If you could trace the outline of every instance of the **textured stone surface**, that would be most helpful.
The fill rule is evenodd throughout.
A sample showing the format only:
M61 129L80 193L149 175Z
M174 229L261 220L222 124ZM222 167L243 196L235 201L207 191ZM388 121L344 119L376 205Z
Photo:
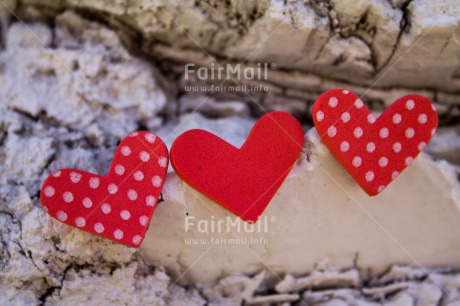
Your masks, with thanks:
M455 305L459 295L458 275L447 276L441 271L432 271L408 268L403 266L394 266L386 273L380 277L371 280L371 286L361 284L362 279L355 278L361 274L355 269L351 269L342 273L332 270L325 266L318 266L310 275L304 278L297 278L291 275L286 275L284 279L274 278L264 271L251 278L241 275L236 275L224 278L212 287L204 287L203 293L209 300L211 305L238 305L243 301L249 305L265 305L271 303L278 305L285 305L294 301L294 305L313 305L317 306L332 305L361 305L366 306L389 305ZM308 278L310 283L301 288L296 287L296 283ZM274 294L267 295L262 294L268 290L273 290L272 284L276 284ZM283 293L278 290L280 284L292 293Z
M427 148L427 152L431 155L439 158L447 160L452 163L460 165L460 125L455 125L455 126L439 128L436 133L436 137L434 137Z
M15 22L8 30L5 50L0 56L2 78L0 82L2 97L10 109L26 113L37 119L42 115L54 120L61 126L87 131L87 136L100 140L102 134L111 134L119 139L142 124L150 128L155 128L161 123L161 119L155 117L165 104L166 100L163 90L159 89L153 76L153 68L144 61L133 57L122 46L116 33L93 23L88 22L71 13L66 13L55 19L58 27L53 33L48 26L40 23L26 25Z
M19 3L43 5L49 7L69 7L106 13L140 32L148 40L158 40L179 49L206 50L211 54L238 60L261 61L276 61L279 66L286 69L300 70L347 81L353 75L354 83L370 85L383 76L386 68L395 65L390 74L384 77L377 86L435 87L442 90L459 91L459 82L457 76L459 46L455 38L459 34L458 25L460 5L456 0L444 1L365 1L351 2L342 0L320 1L235 1L226 2L212 1L141 1L107 0L89 1L67 0L58 2L46 0L24 0ZM398 60L409 50L412 54L399 65Z
M100 0L96 1L4 0L0 2L0 239L0 305L62 304L215 305L261 304L340 305L456 305L460 297L460 276L449 268L436 270L409 262L412 266L394 266L381 277L375 277L360 267L367 262L353 256L344 257L342 268L305 261L300 272L273 274L282 270L271 262L251 266L252 276L237 274L223 277L214 284L181 286L194 275L210 280L210 274L181 273L194 259L195 253L182 253L172 268L170 259L164 261L165 269L146 260L152 252L165 250L134 250L68 227L49 217L41 208L38 196L42 181L52 172L66 166L102 174L107 173L117 143L123 136L136 129L149 129L161 135L169 145L176 135L189 128L206 128L238 146L243 142L257 115L268 109L283 109L294 113L308 125L308 111L319 92L335 87L346 87L360 94L366 93L366 100L376 114L399 96L413 91L426 95L436 102L444 126L427 151L436 156L458 162L458 130L451 127L460 117L458 98L458 5L457 1L315 1L144 1ZM184 63L209 66L214 59L222 64L239 62L247 58L247 66L260 61L276 63L277 68L269 71L268 93L217 93L207 98L201 93L185 92L185 84L202 84L196 80L183 81ZM167 212L167 204L194 202L196 198L185 198L176 187L186 188L171 172L159 211ZM425 162L444 181L446 163ZM181 219L191 206L182 204L176 212ZM154 236L164 230L152 224L150 231ZM439 253L434 259L446 259L449 252ZM433 233L449 225L432 225ZM456 216L456 209L445 221ZM372 89L366 86L379 80ZM447 191L442 197L454 197ZM304 243L309 246L311 236Z
M268 92L252 91L235 92L221 91L210 93L219 100L243 100L251 105L251 111L259 116L266 110L282 108L301 116L307 112L318 94L331 88L345 87L368 99L374 107L380 108L404 94L415 92L425 95L437 103L440 113L447 119L460 117L459 106L457 95L460 90L460 45L458 21L460 13L460 3L455 0L434 1L426 0L380 0L348 1L342 0L312 1L197 1L187 0L179 1L69 0L54 1L44 0L17 0L17 14L22 18L34 19L42 15L47 16L55 14L64 8L82 12L122 30L127 43L136 52L141 52L156 62L162 71L174 84L167 84L173 95L187 92L185 85L210 85L210 83L192 78L184 81L184 64L192 62L199 66L210 67L214 62L216 67L240 63L253 67L258 63L276 64L276 69L269 71L268 81L241 81L247 84L258 85L263 84L269 88ZM234 77L224 83L231 85L238 81ZM213 91L208 88L198 93Z

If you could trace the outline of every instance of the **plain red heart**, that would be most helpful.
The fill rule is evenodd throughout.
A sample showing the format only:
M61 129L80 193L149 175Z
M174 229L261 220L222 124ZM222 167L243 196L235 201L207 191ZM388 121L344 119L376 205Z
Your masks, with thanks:
M301 151L303 143L303 133L301 125L292 115L279 111L267 113L255 124L242 148L235 147L209 132L202 130L190 130L179 136L172 145L171 152L171 164L181 178L196 189L246 221L256 222L292 168Z
M436 110L430 100L420 95L409 95L396 100L377 120L360 99L353 93L343 89L335 89L322 94L315 102L312 113L316 128L323 141L332 153L363 189L371 196L376 195L385 189L417 156L425 147L431 139L435 132L438 124L438 118Z
M53 217L64 223L77 228L112 240L133 247L139 248L149 224L163 185L168 165L168 153L167 148L161 139L148 132L134 132L122 140L118 147L110 170L107 177L73 169L63 169L55 172L47 178L42 187L41 196L42 207Z

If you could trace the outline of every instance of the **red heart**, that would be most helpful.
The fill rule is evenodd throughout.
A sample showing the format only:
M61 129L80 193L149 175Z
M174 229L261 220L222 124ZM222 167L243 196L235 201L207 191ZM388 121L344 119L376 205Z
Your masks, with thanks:
M171 161L172 165L180 177L196 189L246 221L256 222L292 168L302 148L303 142L303 133L302 128L298 121L288 113L277 111L266 114L256 123L243 146L239 149L210 133L202 130L190 130L179 136L174 142L171 149Z
M335 89L322 94L315 103L312 112L316 128L323 141L337 159L367 193L372 196L378 194L402 172L416 157L423 150L434 134L438 123L438 118L436 110L430 100L420 95L409 95L396 100L377 120L371 113L361 100L354 94L347 90Z
M139 247L147 229L164 182L168 164L168 151L162 140L153 134L146 132L135 132L123 139L118 147L110 170L107 177L102 176L74 169L63 169L55 172L47 178L42 187L41 199L44 209L53 217L64 223L77 228L112 240L133 247Z

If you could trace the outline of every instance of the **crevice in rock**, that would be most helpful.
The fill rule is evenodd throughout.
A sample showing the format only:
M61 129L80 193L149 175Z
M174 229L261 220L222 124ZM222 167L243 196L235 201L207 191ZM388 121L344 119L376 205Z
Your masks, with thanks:
M378 74L384 70L392 60L398 49L399 44L401 39L405 32L409 31L411 26L410 20L411 16L410 17L409 5L415 0L405 0L402 4L401 6L402 16L400 24L400 31L397 38L389 57L387 59L376 72L376 74Z
M55 291L60 289L62 287L55 286L51 286L47 288L47 289L43 294L38 297L38 300L42 303L38 304L42 306L47 304L46 303L47 298L53 295ZM47 283L47 279L45 277L44 279L45 283Z
M49 286L46 290L41 296L40 294L39 300L43 303L40 305L44 305L46 304L46 300L50 297L57 291L58 297L60 294L60 292L63 287L64 283L65 280L70 269L74 267L75 263L72 263L65 267L65 268L62 273L62 276L60 280L60 284L57 286ZM48 284L47 278L45 277L44 276L45 283Z
M7 211L1 210L0 209L0 214L3 214L8 216L13 221L15 218L13 214Z
M355 37L361 41L369 48L371 57L370 60L362 60L365 62L370 64L373 68L373 74L374 76L377 68L377 57L375 52L373 49L373 39L376 33L375 25L368 29L367 18L368 20L369 10L367 10L362 14L354 29L347 26L341 25L339 17L334 9L333 3L328 0L311 0L305 3L309 4L318 15L320 17L326 17L329 19L330 33L329 38L333 36L334 34L338 34L342 38L347 39L345 38ZM318 58L322 51L329 41L328 39L318 52L315 57ZM333 65L338 66L337 62L341 63L341 56L333 62Z
M47 170L52 163L56 159L57 155L56 148L55 148L54 152L48 159L42 170L42 174Z
M9 109L28 119L36 123L40 120L40 114L36 115L36 116L30 113L26 110L23 110L17 107L13 107ZM46 114L43 110L42 115L44 114L46 117Z

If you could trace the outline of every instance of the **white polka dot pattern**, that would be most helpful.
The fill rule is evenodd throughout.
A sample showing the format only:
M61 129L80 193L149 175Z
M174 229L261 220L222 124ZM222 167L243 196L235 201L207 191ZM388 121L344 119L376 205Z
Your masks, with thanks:
M122 210L120 213L121 218L124 220L129 220L131 216L130 212L127 210Z
M358 156L357 156L353 158L352 164L355 168L359 168L357 167L361 166L362 162L362 158Z
M365 106L362 100L351 92L345 94L343 89L326 92L320 96L314 106L312 113L316 128L324 142L331 151L369 195L377 195L408 166L412 163L415 157L424 149L434 133L437 125L437 115L432 103L426 98L415 95L406 96L396 101L377 119Z
M426 123L428 119L427 120L427 115L425 114L420 114L418 117L418 121L420 124L424 124Z
M161 177L156 175L156 177L155 175L152 179L152 185L155 187L160 187L162 183L162 181Z
M89 198L87 197L83 199L82 202L83 206L86 208L91 208L93 204L92 200Z
M368 114L367 118L367 122L370 124L372 124L376 122L376 119L373 114Z
M45 187L44 191L44 195L47 197L51 197L54 196L55 192L55 190L52 186L49 186Z
M144 136L146 140L150 143L154 143L156 139L156 136L152 134L148 133L150 134L147 134Z
M355 128L353 133L354 137L358 138L362 137L363 133L363 129L361 127L357 127Z
M112 183L108 185L107 189L109 194L113 194L112 195L117 193L118 191L118 186Z
M165 168L168 166L168 159L165 157L161 157L158 159L158 163L160 167Z
M341 117L342 121L345 123L349 122L351 118L351 117L350 113L346 112L344 112Z
M82 217L78 217L75 219L75 223L77 227L81 227L80 228L85 226L86 224L86 220Z
M337 132L337 130L334 126L330 126L327 132L328 136L331 137L331 138L335 136Z
M382 168L386 167L388 164L388 158L384 157L381 157L378 162L379 166Z
M405 134L406 138L413 138L415 134L415 132L413 128L408 128L407 130L406 128Z
M143 226L147 226L149 219L147 216L141 216L139 219L140 224Z
M321 122L324 118L324 113L321 111L320 111L316 113L316 116L317 120Z
M156 198L154 196L150 195L146 197L146 205L149 206L154 206L156 202Z
M375 151L376 145L375 147L375 143L371 142L369 142L366 146L366 148L367 152L371 153Z
M65 222L67 219L67 214L63 211L58 211L56 215L57 219L61 221L61 222Z
M109 214L111 212L111 208L110 204L106 203L104 203L103 205L102 203L101 209L104 214Z
M421 151L423 151L425 148L427 144L424 142L420 142L418 146L418 150Z
M135 235L132 240L133 244L138 245L140 245L142 238L140 235Z
M388 128L382 128L379 133L380 137L384 139L388 137L389 136L389 132Z
M131 150L130 147L126 146L123 146L121 149L121 151L122 155L127 156L129 156L131 154Z
M407 110L411 110L415 107L415 103L414 101L410 99L411 100L407 100L406 105Z
M67 203L73 202L74 198L73 194L71 192L67 191L63 193L63 200Z
M95 232L100 233L102 233L104 230L105 229L102 223L98 222L99 223L95 223L94 228Z
M136 171L133 175L134 179L137 181L142 181L144 179L144 175L142 171Z
M124 166L119 164L120 165L116 165L115 168L115 172L116 174L121 176L122 175L124 174L125 170Z
M372 171L368 171L365 176L366 181L370 182L374 180L374 173Z
M124 234L122 230L118 229L116 230L115 230L113 234L115 239L120 240L124 237Z
M343 141L341 144L340 148L341 152L347 152L349 150L350 146L348 142L347 141Z
M100 179L96 177L92 177L91 179L90 177L89 184L90 188L95 189L97 189L99 187L100 183Z
M43 208L52 216L62 222L85 231L134 247L139 247L143 239L162 187L168 166L168 151L162 140L149 132L136 132L123 139L113 160L113 166L107 178L78 170L64 169L53 172L43 184L41 197Z
M129 190L128 191L127 195L129 199L129 200L134 201L138 198L138 195L136 191L131 189Z
M338 99L336 97L332 97L329 99L329 103L328 103L330 107L334 108L336 107L338 103Z
M80 182L80 181L82 177L82 175L80 173L72 172L70 174L70 179L72 183L76 183Z
M148 162L150 159L150 154L144 151L142 151L139 155L140 159L144 162Z

